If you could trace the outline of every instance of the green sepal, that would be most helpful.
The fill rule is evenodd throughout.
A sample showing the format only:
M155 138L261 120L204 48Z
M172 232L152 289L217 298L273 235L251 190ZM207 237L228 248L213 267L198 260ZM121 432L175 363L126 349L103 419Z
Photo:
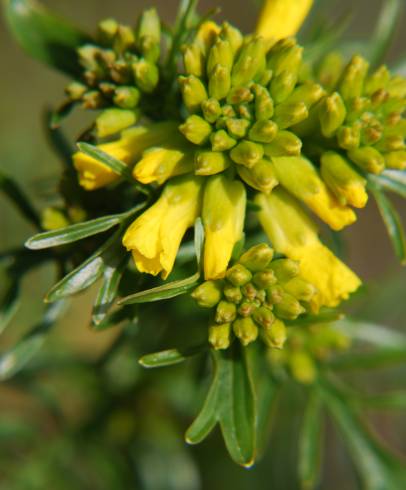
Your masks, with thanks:
M138 362L142 366L146 368L152 368L163 367L178 364L183 362L189 358L202 352L208 348L208 344L203 344L185 349L181 349L175 348L148 354L141 357Z

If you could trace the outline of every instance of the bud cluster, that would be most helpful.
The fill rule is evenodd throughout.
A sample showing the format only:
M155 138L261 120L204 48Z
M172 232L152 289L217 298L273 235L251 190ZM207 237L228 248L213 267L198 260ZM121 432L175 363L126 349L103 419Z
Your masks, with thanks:
M318 363L323 363L330 359L334 354L345 351L350 347L350 340L345 334L334 328L334 324L319 324L310 326L292 328L283 351L269 350L269 360L272 366L277 367L285 367L296 381L306 384L314 382L317 376Z
M400 76L392 76L386 66L382 66L371 73L368 62L360 56L354 56L344 68L342 60L337 54L331 54L325 58L318 71L318 80L331 91L315 108L310 116L318 116L321 148L338 151L364 172L379 174L386 168L395 169L406 169L406 122L403 116L406 105L406 79ZM331 164L321 159L321 170ZM315 134L308 134L308 140L314 144Z
M161 29L160 20L155 9L151 8L143 12L140 17L136 29L120 24L113 19L108 19L100 22L98 29L98 36L94 43L84 45L78 49L79 61L83 69L82 79L71 83L66 89L69 101L79 103L86 109L95 109L116 108L105 111L100 123L102 130L100 136L107 136L136 122L136 110L142 94L148 94L154 91L159 81L159 72L157 64L160 57Z
M204 282L193 291L192 296L201 307L215 309L213 320L209 330L209 341L215 349L228 349L233 336L237 337L244 346L256 340L259 335L270 348L282 348L286 339L285 320L294 320L308 310L308 304L316 292L314 286L302 279L299 274L299 266L297 262L286 258L273 258L273 251L266 243L254 246L244 253L234 265L227 269L224 280L212 280Z
M249 185L263 192L270 192L278 183L272 163L272 157L300 154L302 144L300 139L289 129L308 118L310 110L324 94L322 87L311 80L300 85L303 48L298 45L294 39L283 39L271 47L263 38L256 36L243 37L239 30L226 23L220 27L212 22L206 22L201 27L193 41L184 47L185 76L178 77L184 102L189 115L179 129L188 141L198 146L194 158L196 175L210 175L218 173L234 164L241 178Z

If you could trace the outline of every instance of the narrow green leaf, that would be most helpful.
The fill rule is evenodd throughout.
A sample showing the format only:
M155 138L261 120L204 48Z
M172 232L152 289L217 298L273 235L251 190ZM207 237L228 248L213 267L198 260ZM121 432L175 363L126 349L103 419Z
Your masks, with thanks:
M172 298L183 294L194 288L198 283L200 275L197 271L193 276L180 280L171 282L158 287L143 291L133 294L121 299L118 303L120 305L125 305L139 303L153 302Z
M370 433L365 426L362 419L356 414L352 406L341 392L329 381L324 378L321 382L321 394L323 399L340 430L346 444L354 462L363 484L362 488L368 490L397 489L406 488L406 470L395 457L384 449L381 445Z
M93 329L97 331L101 331L118 326L123 322L126 321L134 320L134 313L129 312L127 308L124 307L116 310L111 313L107 314L100 323L96 324L92 324Z
M32 57L70 75L77 75L81 73L76 50L80 46L89 41L89 38L67 22L55 16L47 10L36 0L2 0L6 19L13 34L23 49Z
M377 349L371 352L363 353L360 352L344 354L336 357L329 362L329 364L333 369L340 370L352 370L365 369L367 370L404 363L406 360L406 348L385 348Z
M131 170L125 163L118 159L101 150L97 147L88 143L81 142L77 144L80 151L89 156L95 159L110 168L113 172L117 174L133 183L135 182L131 174Z
M316 488L320 478L322 455L323 430L322 407L320 397L318 390L313 390L309 397L302 424L299 440L299 475L303 489L311 489Z
M297 326L306 326L323 323L329 323L337 321L344 318L344 315L336 310L326 308L322 308L318 315L304 315L295 320L287 321L286 322L287 325L292 327Z
M31 204L28 198L13 179L7 176L0 172L0 192L3 192L11 202L15 205L19 212L31 223L38 228L40 228L40 221L37 213Z
M204 229L202 221L200 217L196 219L194 227L194 242L195 252L199 269L200 270L203 259L204 236Z
M406 264L406 240L402 224L398 213L382 191L376 185L369 185L370 189L373 194L378 206L380 212L385 224L390 238L397 256L402 264Z
M274 418L276 413L280 390L278 386L271 377L269 372L267 370L264 374L263 372L259 384L257 379L255 379L256 383L257 409L257 426L256 430L257 448L257 453L259 457L265 452ZM259 355L263 355L262 351Z
M46 110L44 114L44 129L49 143L54 152L64 165L67 170L67 175L71 175L76 173L76 172L72 165L72 156L74 152L74 148L68 140L63 133L60 128L51 128L54 113L50 110ZM75 180L77 187L79 187L79 183Z
M51 289L47 294L45 298L45 302L54 302L63 298L69 297L82 291L89 287L101 277L104 271L106 263L109 262L116 252L116 248L121 245L120 239L121 231L119 231L111 237L90 257L56 284Z
M49 330L65 310L65 301L60 301L48 307L42 321L38 324L20 341L10 350L4 353L0 357L0 382L10 378L20 371L31 359L38 351L41 347L46 339Z
M376 66L382 62L389 49L395 35L397 26L402 18L402 11L404 7L404 3L403 0L385 0L378 18L378 22L371 40L370 41L369 59L372 65Z
M347 319L340 321L335 324L335 327L350 337L351 339L375 345L381 348L406 349L406 335L400 332L391 329L383 325L379 325L368 322L345 318Z
M386 410L387 409L395 409L406 410L406 391L395 391L374 395L367 395L362 397L358 400L360 404L369 408Z
M398 170L386 170L378 176L369 176L369 179L379 186L388 191L396 193L402 197L406 199L406 172Z
M138 360L139 364L146 368L154 368L168 366L181 363L188 359L188 358L200 353L208 347L207 344L192 347L185 349L170 349L145 355Z
M20 303L20 289L18 281L15 280L10 282L3 296L0 300L0 334L3 332L16 313Z

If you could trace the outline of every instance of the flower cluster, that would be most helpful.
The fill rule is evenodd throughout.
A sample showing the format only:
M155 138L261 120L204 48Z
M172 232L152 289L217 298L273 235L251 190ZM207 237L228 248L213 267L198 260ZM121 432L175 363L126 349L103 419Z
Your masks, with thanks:
M224 280L207 281L198 286L191 295L202 308L215 308L213 322L209 329L209 340L214 349L225 349L229 347L233 335L238 338L244 346L256 340L259 334L268 347L282 348L286 339L286 327L284 321L289 320L294 320L309 309L309 304L316 292L315 287L300 277L300 268L298 262L285 258L273 258L275 252L266 244L259 244L251 248L240 256L237 262L227 269Z

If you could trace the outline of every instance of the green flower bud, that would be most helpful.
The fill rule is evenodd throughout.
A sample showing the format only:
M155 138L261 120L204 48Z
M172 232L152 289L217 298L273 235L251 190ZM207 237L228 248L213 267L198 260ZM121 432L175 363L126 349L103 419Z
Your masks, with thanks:
M227 103L230 104L234 104L232 105L248 102L248 103L252 101L254 97L250 89L246 87L235 87L230 90L230 91L227 97Z
M289 71L284 71L279 74L273 77L271 81L269 90L272 97L274 101L278 104L284 102L292 93L296 85L297 81L297 74Z
M232 50L233 54L234 54L239 50L242 45L243 41L243 36L240 31L236 28L232 26L227 22L224 22L222 26L221 32L220 34L221 38L228 41Z
M273 46L268 56L268 68L272 70L275 76L279 75L284 71L298 74L301 64L303 53L303 48L297 45L293 39L282 39Z
M359 126L343 126L338 129L337 135L337 139L338 145L342 148L346 150L353 150L359 147L361 135Z
M132 110L114 108L110 108L103 111L97 118L95 123L97 136L100 138L104 138L110 136L119 132L135 124L137 120L137 114Z
M386 88L391 78L390 72L386 66L382 65L382 66L378 68L375 72L368 77L365 83L364 89L365 95L371 96L378 91Z
M157 66L150 62L146 60L141 60L133 64L133 70L137 85L143 92L147 93L151 93L156 87L158 83L159 79L159 74Z
M231 323L225 323L220 325L213 325L209 327L209 342L213 347L214 349L219 350L227 349L230 345Z
M232 119L227 119L225 123L228 131L231 136L235 138L239 139L243 138L246 134L248 130L250 124L248 120L243 119L231 118Z
M273 271L271 270L263 270L265 271L260 271L255 273L253 277L253 281L254 285L260 289L265 289L277 283L277 279Z
M134 77L134 67L130 67L126 61L122 60L118 60L111 65L109 73L110 73L111 80L117 84L124 84L129 85L132 81Z
M245 318L239 319L233 322L233 331L236 336L245 347L257 339L258 335L258 329L253 320L249 317Z
M296 380L300 382L305 384L309 384L313 382L316 378L317 374L316 366L311 356L305 352L301 351L291 352L291 354L289 357L289 364L292 375Z
M119 25L114 40L114 50L116 53L123 54L127 51L132 49L135 45L135 35L131 27L126 26L122 25Z
M232 303L238 304L242 301L243 297L240 288L229 284L225 284L223 291L224 295L227 300L228 301Z
M227 69L230 73L232 68L233 62L233 52L231 47L228 41L218 38L214 44L211 48L208 56L207 67L207 76L210 77L213 71L217 65L220 65Z
M332 137L337 130L341 127L345 120L347 113L345 105L339 93L336 92L330 96L325 98L322 104L319 115L321 127L322 134L327 138Z
M62 210L55 207L46 207L42 213L41 220L41 224L43 229L48 231L60 229L69 226L69 221Z
M100 51L99 47L92 45L88 44L78 48L77 52L79 57L79 62L83 68L92 72L97 72L101 69L100 65L98 61L98 55Z
M217 174L223 171L230 166L231 162L227 155L223 152L202 151L197 153L195 157L195 174L204 176Z
M293 320L297 318L301 314L305 312L305 310L296 298L288 293L284 292L282 295L281 301L275 304L274 309L276 316L282 319L289 320Z
M386 88L389 93L390 96L394 98L404 99L406 96L406 80L404 77L400 76L396 76L392 77L388 84Z
M138 24L137 31L137 47L146 59L154 63L159 59L160 51L160 44L161 30L159 17L155 8L151 8L143 11Z
M237 114L232 105L227 104L222 107L222 113L224 117L229 118L234 118Z
M254 311L252 316L255 322L259 325L265 328L269 328L273 323L275 321L275 317L270 309L264 306L258 308Z
M270 119L274 113L274 103L267 90L263 87L259 85L254 85L253 89L255 92L255 116L257 121L266 120Z
M375 148L380 151L385 152L400 151L405 149L405 143L403 135L386 135L379 143L375 145Z
M226 97L230 89L231 84L230 73L228 68L219 64L213 68L209 78L209 91L210 97L220 100Z
M200 107L203 102L208 99L208 96L204 84L196 76L191 75L187 77L179 77L179 81L184 103L189 112L196 112Z
M86 85L83 84L75 81L71 83L66 87L65 92L71 101L79 101L83 96L86 93L87 89Z
M237 166L237 171L241 178L250 186L260 191L269 194L272 190L272 189L278 185L275 168L271 161L264 159L259 160L252 168L248 168L242 165Z
M235 320L237 312L236 304L221 300L218 304L216 310L215 318L215 322L219 324L229 323Z
M363 147L348 151L348 157L357 165L364 170L376 174L380 174L384 170L385 166L385 162L384 158L380 152L373 147Z
M252 272L260 272L268 266L272 259L274 254L273 250L267 244L263 243L252 247L242 255L239 260L239 263L243 265Z
M322 86L316 83L312 82L306 82L295 89L292 94L288 97L287 102L290 103L296 103L303 102L309 109L315 104L325 95L325 91Z
M135 87L122 86L115 89L115 94L113 98L114 104L121 108L128 109L134 109L138 104L140 97L140 91Z
M99 23L98 28L98 36L100 40L101 44L108 45L106 46L111 46L118 29L118 24L116 20L110 18L104 20Z
M184 48L183 57L184 64L185 70L188 75L192 75L196 77L202 77L204 74L204 57L201 49L198 44L195 43L188 45Z
M235 163L243 165L251 169L263 156L264 152L262 145L246 140L244 140L241 142L231 150L230 155L231 158Z
M238 142L234 138L230 137L225 130L219 130L214 133L212 133L210 138L213 151L225 151L231 149Z
M88 91L82 98L82 104L83 108L93 110L100 109L106 106L106 101L101 93L97 91Z
M339 85L339 91L344 100L346 101L362 95L364 86L364 82L369 68L368 62L356 54L351 60L345 69Z
M332 91L336 86L340 78L344 63L343 55L339 52L333 52L325 56L320 65L318 71L317 78L327 91Z
M231 78L233 86L243 86L254 80L255 76L263 64L265 56L265 41L261 38L255 38L242 47L233 68Z
M201 105L201 108L205 119L210 123L215 123L221 114L221 108L220 104L217 99L211 98L210 99L204 100Z
M268 347L278 349L282 349L286 341L287 337L287 330L285 325L280 319L276 319L270 326L264 326L263 333L263 338L268 346Z
M221 286L218 281L206 281L200 285L193 291L191 295L196 301L199 306L205 308L212 308L218 304L220 300L222 295Z
M257 306L254 302L246 300L243 300L240 304L238 308L238 313L241 317L245 318L251 316L257 307Z
M302 101L298 103L292 103L294 104L284 103L279 105L275 108L274 121L278 125L280 129L285 129L289 127L297 124L301 122L307 118L309 114L308 110L306 106Z
M187 118L185 122L179 126L179 129L184 136L191 142L197 145L202 145L206 143L209 139L212 129L210 124L201 117L196 115L192 115Z
M283 289L280 285L276 284L271 286L266 289L266 295L267 307L272 306L277 304L281 302L282 298L285 293Z
M293 133L286 131L279 131L276 136L270 144L264 145L264 149L265 155L270 157L289 156L299 156L301 152L302 144L301 140Z
M304 280L300 277L295 277L283 285L286 292L293 296L300 301L310 302L311 300L317 292L317 289L311 284Z
M229 282L235 286L242 286L246 284L251 280L252 276L251 272L241 264L236 264L228 269L226 273L226 277Z
M241 291L244 297L248 299L250 301L254 301L257 295L258 291L253 284L249 282L250 283L248 283L241 287Z
M406 169L406 151L394 151L396 152L391 152L384 155L385 163L386 166L391 169L404 170Z
M248 135L251 140L255 142L264 143L270 143L275 137L278 131L278 127L273 121L269 120L261 120L254 123L249 132Z
M279 282L286 282L298 275L300 271L299 262L291 259L285 258L287 259L279 259L275 260L270 263L269 267L274 273Z

